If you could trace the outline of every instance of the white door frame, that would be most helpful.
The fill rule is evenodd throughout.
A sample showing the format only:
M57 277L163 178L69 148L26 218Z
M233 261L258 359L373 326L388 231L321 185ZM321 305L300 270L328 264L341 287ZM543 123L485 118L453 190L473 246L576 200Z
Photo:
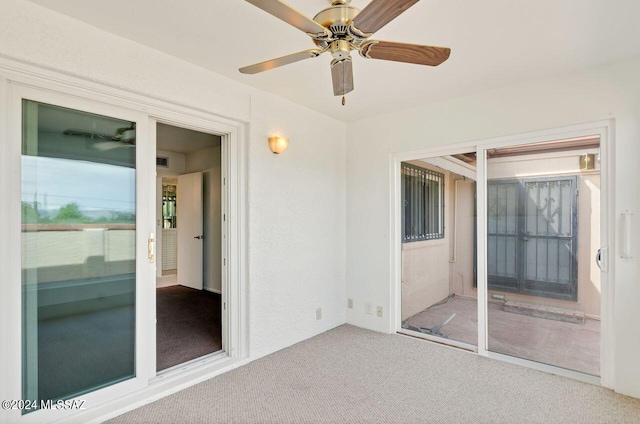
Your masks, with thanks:
M141 197L136 205L146 212L137 214L137 225L140 235L136 248L137 266L147 265L147 238L149 233L155 233L155 207L146 199L148 194L155 196L155 145L149 144L152 129L148 126L152 119L179 126L222 135L222 166L225 184L223 208L227 211L223 252L227 252L223 276L223 290L227 293L223 313L223 339L225 354L203 360L155 379L155 330L155 316L148 312L155 309L155 286L155 272L144 271L147 290L137 289L136 300L144 312L137 318L136 345L136 378L82 396L86 410L37 411L23 416L15 411L0 410L0 422L36 423L71 419L85 421L105 419L205 380L247 362L249 353L248 332L247 271L247 167L247 124L195 109L6 59L0 58L0 131L10 143L5 142L0 160L0 189L10 201L20 205L20 145L14 142L20 139L20 129L10 123L20 118L10 106L11 100L15 101L17 93L34 93L33 100L52 103L100 114L136 121L138 149L145 159L136 165L142 179L136 188ZM21 365L21 328L19 299L21 295L19 286L11 287L10 282L21 281L21 273L20 231L21 215L19 207L0 209L0 217L10 233L0 239L0 252L6 264L4 296L0 297L0 310L8 312L0 315L0 328L9 339L0 352L5 360L0 365L0 392L4 399L20 399Z
M615 241L614 164L614 137L615 119L582 124L474 141L448 146L443 146L390 154L390 307L390 332L407 332L401 329L401 179L401 163L407 161L473 152L477 152L477 264L478 286L478 337L477 354L525 366L539 370L610 388L615 387L614 376L614 271L616 245ZM600 135L601 169L601 247L606 248L608 254L605 260L608 266L608 272L601 272L601 374L600 378L578 372L497 353L488 350L487 288L486 267L486 150L489 149L579 137L587 135ZM440 339L435 339L440 343L445 343L471 350L468 345Z
M238 335L245 324L246 304L241 293L240 277L245 271L244 264L241 260L244 256L244 228L240 228L244 218L240 221L239 216L244 216L244 196L239 188L245 184L241 169L244 169L244 161L240 159L243 145L240 140L243 127L231 129L217 122L170 111L157 112L149 118L150 136L149 145L155 153L157 149L156 130L158 123L220 136L221 140L222 196L222 214L223 218L221 235L222 251L222 348L227 356L234 358L244 358L248 356L248 346L245 339L246 335ZM151 374L156 376L156 332L153 330L149 345L154 347L149 366ZM155 292L155 277L149 295L152 299L152 310L156 309ZM155 329L155 314L151 319L150 325ZM205 357L202 361L208 361L210 357ZM197 361L193 366L198 367Z

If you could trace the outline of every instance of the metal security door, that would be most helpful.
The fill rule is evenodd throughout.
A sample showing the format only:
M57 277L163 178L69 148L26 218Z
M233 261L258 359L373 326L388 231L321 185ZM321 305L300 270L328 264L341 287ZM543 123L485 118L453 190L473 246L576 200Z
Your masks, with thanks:
M570 300L577 300L577 266L576 259L577 237L577 176L557 177L522 181L521 194L524 198L520 201L524 209L522 228L523 228L521 250L523 257L521 292L526 294Z
M487 190L488 222L487 255L488 259L487 268L489 289L513 292L519 291L518 254L518 242L519 190L520 182L516 180L502 180L498 181L489 181Z
M488 182L487 202L488 210L487 267L489 289L569 300L577 300L577 268L576 259L577 237L577 176L528 179L494 180Z

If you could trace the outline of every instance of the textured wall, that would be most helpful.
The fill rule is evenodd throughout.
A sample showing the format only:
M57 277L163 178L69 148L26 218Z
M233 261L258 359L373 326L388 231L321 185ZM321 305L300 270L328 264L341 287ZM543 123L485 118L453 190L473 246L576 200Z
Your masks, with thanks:
M449 255L453 224L451 219L452 179L452 174L446 170L417 161L410 161L411 164L435 171L444 174L444 218L444 238L440 239L406 243L402 243L402 290L401 319L405 319L421 311L446 298L450 293L450 276Z
M283 345L294 343L302 337L309 337L325 329L342 323L346 320L345 275L346 240L345 229L345 208L346 148L344 128L331 119L313 112L299 113L300 107L288 102L277 101L269 94L257 94L252 97L252 134L250 146L249 180L253 182L249 189L250 250L251 330L251 354L266 354L274 336ZM283 135L291 140L285 153L277 155L270 151L267 141L268 135ZM316 321L315 310L322 307L322 321Z
M347 294L356 304L364 299L389 307L390 298L389 189L389 153L458 143L601 120L615 117L615 180L616 184L614 217L626 210L640 214L640 198L636 194L640 171L635 162L640 153L640 59L541 80L359 121L348 126L347 221ZM637 356L640 348L640 311L636 306L640 301L640 270L638 261L626 262L611 256L616 265L615 284L615 388L620 392L640 397L640 363ZM349 323L381 331L393 331L390 320L364 314L364 310L356 309L346 311ZM640 240L640 225L633 226L632 240Z
M147 96L161 99L248 123L248 194L249 238L248 261L249 271L248 294L250 310L250 355L256 357L280 349L345 322L345 144L346 128L345 124L274 96L267 94L211 72L22 0L5 0L0 3L0 56L68 74ZM292 139L289 149L279 157L268 150L267 137L277 132ZM322 321L315 321L316 307L323 307Z

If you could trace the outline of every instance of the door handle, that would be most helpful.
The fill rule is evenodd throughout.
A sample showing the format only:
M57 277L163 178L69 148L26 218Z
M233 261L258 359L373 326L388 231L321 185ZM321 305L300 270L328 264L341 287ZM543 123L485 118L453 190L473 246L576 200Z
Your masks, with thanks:
M155 259L155 253L154 255L155 247L155 241L154 234L152 233L151 232L148 241L148 258L150 263L154 263Z
M603 248L599 248L596 254L595 258L597 266L598 266L601 271L607 273L608 271L608 247L601 247Z
M198 239L200 240L204 239L204 236L202 235L198 235L200 236L195 236L194 239Z

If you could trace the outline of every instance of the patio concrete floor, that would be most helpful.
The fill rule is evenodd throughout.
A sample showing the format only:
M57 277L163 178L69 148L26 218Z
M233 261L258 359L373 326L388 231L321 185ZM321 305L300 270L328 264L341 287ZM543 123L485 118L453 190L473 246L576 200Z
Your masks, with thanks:
M502 303L489 303L488 313L489 343L489 350L500 353L531 360L593 375L600 375L600 321L586 318L584 324L576 324L504 312ZM440 331L449 339L477 346L477 302L473 299L454 297L446 303L432 307L415 315L408 321L411 325L430 328L443 322L454 312L457 316Z

